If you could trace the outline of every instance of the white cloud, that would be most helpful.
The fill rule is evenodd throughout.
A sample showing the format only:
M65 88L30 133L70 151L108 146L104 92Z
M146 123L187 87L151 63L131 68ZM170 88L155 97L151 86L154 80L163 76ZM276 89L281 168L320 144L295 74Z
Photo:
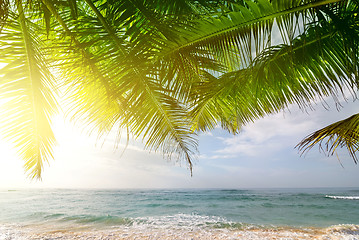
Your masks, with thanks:
M294 147L295 142L298 141L298 136L303 137L303 132L307 132L315 126L315 122L311 120L306 120L298 121L296 118L289 115L284 118L282 114L276 114L260 120L252 124L245 126L240 134L227 138L223 139L224 148L216 151L215 153L243 155L253 157L268 154L268 152L275 152L285 148Z
M316 111L312 111L308 113L303 112L293 105L290 109L290 112L280 113L268 116L255 122L243 127L242 131L238 135L225 137L217 137L217 139L221 141L224 146L220 149L212 150L212 156L208 156L208 158L220 158L220 156L229 156L237 157L241 156L254 157L267 156L274 155L281 151L286 149L292 151L297 151L292 149L306 136L314 131L334 122L345 118L357 112L356 105L343 103L343 104L346 107L339 112L333 109L330 111L325 110L322 106L318 107Z

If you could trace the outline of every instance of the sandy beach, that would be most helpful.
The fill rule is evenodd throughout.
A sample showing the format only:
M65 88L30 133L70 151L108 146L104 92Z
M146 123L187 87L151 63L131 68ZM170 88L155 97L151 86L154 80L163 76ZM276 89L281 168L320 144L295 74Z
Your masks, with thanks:
M172 240L176 239L193 240L202 240L211 239L215 240L252 239L273 240L277 239L286 240L304 239L337 240L345 239L350 240L359 239L359 225L338 225L327 228L291 228L287 227L279 228L270 228L264 229L258 228L254 228L240 230L222 229L187 229L183 228L173 229L148 228L134 227L123 227L103 230L89 229L85 226L83 228L79 227L67 229L63 229L51 230L51 226L43 226L38 229L27 227L2 229L2 233L0 239L8 240L12 239L17 240L23 240L27 239L32 240L78 239L91 240L133 240L138 239L155 240Z

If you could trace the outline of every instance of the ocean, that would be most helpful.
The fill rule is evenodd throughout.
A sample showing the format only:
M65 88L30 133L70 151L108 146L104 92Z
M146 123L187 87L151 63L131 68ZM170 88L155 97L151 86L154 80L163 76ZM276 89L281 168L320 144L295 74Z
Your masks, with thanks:
M311 189L169 189L153 190L147 189L137 190L63 189L0 189L0 239L121 239L213 239L359 239L359 189L351 188L315 188Z

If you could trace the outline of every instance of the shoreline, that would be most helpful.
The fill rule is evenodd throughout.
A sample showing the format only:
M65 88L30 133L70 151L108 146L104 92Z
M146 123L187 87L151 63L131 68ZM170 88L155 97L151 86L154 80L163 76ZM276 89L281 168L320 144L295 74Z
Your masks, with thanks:
M359 239L359 225L346 224L340 225L336 225L325 228L307 227L303 228L291 227L270 227L264 228L252 226L247 228L240 229L220 228L200 228L196 227L192 228L188 227L164 228L145 225L127 226L113 226L106 229L85 225L62 227L54 225L43 224L41 225L28 225L22 226L0 225L0 239L23 240L27 239L32 240L48 239L65 240L75 239L94 240L123 240L146 239L169 240L175 239L192 240L220 239L226 240L241 239L245 240L250 239L272 240L279 239L324 239L328 240L351 239Z

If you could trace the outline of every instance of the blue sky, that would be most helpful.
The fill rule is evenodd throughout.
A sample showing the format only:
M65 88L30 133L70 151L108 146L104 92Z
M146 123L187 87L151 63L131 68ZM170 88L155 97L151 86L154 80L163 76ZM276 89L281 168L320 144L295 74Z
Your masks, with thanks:
M315 111L302 112L295 106L291 106L288 110L257 121L244 127L240 134L234 136L218 128L213 131L199 134L199 145L200 155L194 165L193 177L191 177L185 162L171 162L163 159L161 153L150 153L142 148L142 144L138 141L131 140L125 151L122 155L123 144L116 152L113 147L113 139L109 138L103 146L92 137L82 134L80 130L65 122L59 117L55 122L55 130L59 145L55 148L55 160L46 165L42 181L38 182L27 179L24 173L21 160L16 157L5 142L1 142L0 149L2 153L0 175L0 187L11 188L44 187L77 188L234 188L297 187L359 187L359 166L355 165L345 150L339 152L340 160L344 168L340 164L336 156L326 157L316 145L309 153L302 157L294 147L302 139L310 133L333 122L346 118L357 112L357 102L348 101L342 103L344 107L337 111L334 104L330 104L330 111L326 110L320 103L315 106Z

